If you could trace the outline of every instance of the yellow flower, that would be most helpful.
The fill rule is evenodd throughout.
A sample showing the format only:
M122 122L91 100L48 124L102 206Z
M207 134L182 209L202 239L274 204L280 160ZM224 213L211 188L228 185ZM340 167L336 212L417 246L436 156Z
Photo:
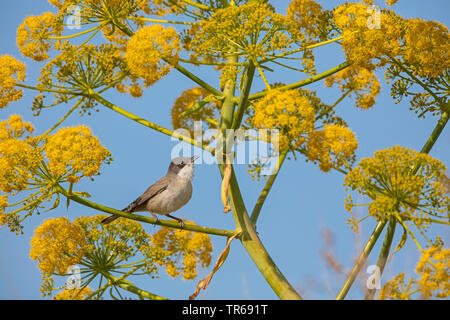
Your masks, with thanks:
M450 39L447 27L438 22L430 21L426 21L419 19L411 19L406 21L405 46L402 55L405 61L412 66L413 70L420 76L425 76L436 77L450 68Z
M405 217L416 219L418 223L428 223L426 215L432 215L434 219L447 219L447 214L449 199L445 193L445 189L440 180L446 169L443 163L427 154L420 153L414 150L399 146L395 146L388 149L376 151L373 157L362 159L357 166L348 173L343 184L364 195L369 196L372 200L369 204L369 213L374 216L383 217L393 212L397 212Z
M92 289L88 287L84 287L86 288L78 289L66 289L62 291L55 295L54 300L83 300L87 298L92 292Z
M144 79L146 88L151 85L169 73L172 64L176 64L179 57L180 45L180 41L177 33L174 28L165 28L160 25L153 25L141 28L131 37L127 45L125 56L129 68L133 74ZM163 58L171 60L171 64L164 61Z
M206 90L200 87L196 87L185 91L177 98L172 108L172 120L173 128L176 129L181 128L189 130L192 136L194 132L194 122L197 121L206 120L208 124L208 128L216 127L213 122L219 123L217 120L219 115L218 113L221 106L219 101L213 98L209 99L199 106L198 110L194 111L188 115L181 117L180 115L191 108L197 103L198 103L211 94Z
M9 119L1 122L0 123L0 190L6 192L19 191L27 187L28 181L32 178L33 174L40 164L42 157L39 149L32 145L26 140L18 140L24 135L26 131L32 132L34 127L29 123L23 122L21 117L17 115L11 115Z
M100 143L99 139L93 135L90 129L84 125L76 127L62 128L56 133L47 138L47 142L44 147L46 155L49 160L48 166L52 174L58 176L67 175L69 180L75 182L80 179L79 173L86 177L91 177L98 174L100 167L103 162L109 163L111 156L110 152L104 147Z
M0 108L7 106L10 102L19 100L22 97L23 91L18 89L14 88L16 84L25 80L25 73L26 69L25 65L14 58L8 55L0 56Z
M212 56L223 57L223 54L230 51L230 45L235 46L233 52L240 52L253 59L264 57L267 53L288 48L293 41L288 37L289 21L285 16L275 13L273 7L265 3L254 2L238 6L230 6L226 8L217 10L208 20L204 20L200 24L195 26L190 30L190 34L193 38L191 42L187 44L189 49L201 56Z
M337 83L339 88L343 93L352 92L356 95L356 107L364 109L367 109L371 107L375 104L375 97L380 93L380 85L374 73L363 67L351 66L350 67L326 78L325 82L326 86L331 87L335 83Z
M403 20L393 12L385 9L380 15L380 21L368 10L369 6L359 3L346 3L335 8L333 12L333 20L335 24L342 32L342 47L346 54L348 60L358 66L361 66L371 70L378 66L383 66L387 61L386 55L395 56L399 54L401 45L402 36ZM380 61L374 59L379 57Z
M289 147L298 148L306 141L306 136L314 129L315 116L315 112L309 98L297 90L291 90L281 91L274 89L267 93L267 95L256 103L254 107L254 115L252 121L253 126L258 129L274 129L279 130L280 135L279 148L283 150Z
M410 300L412 295L417 291L417 282L411 278L407 284L405 281L405 274L403 273L398 274L393 280L388 281L381 289L379 293L379 300Z
M301 29L309 38L313 38L320 35L319 27L321 23L321 17L324 13L320 4L313 0L293 0L290 4L287 10L287 15L290 20L294 22L294 27L300 31Z
M416 271L420 276L419 285L421 291L424 296L428 298L434 296L438 298L447 298L450 294L450 248L445 248L433 247L426 250L417 264Z
M206 234L193 232L185 230L178 231L172 228L162 227L152 238L152 245L165 251L165 257L160 261L160 265L166 265L166 271L170 276L175 277L182 275L184 279L194 279L197 275L197 268L200 266L205 267L209 266L211 259L212 245L209 236Z
M46 277L55 274L65 274L70 266L74 265L79 263L85 254L86 240L82 229L77 225L72 223L65 217L46 219L35 231L31 243L30 258L38 261L38 266Z
M318 131L314 131L310 133L307 145L307 155L310 161L319 161L319 168L325 172L327 172L333 167L338 168L345 164L347 164L353 160L354 154L358 146L357 140L354 133L346 127L334 124L329 125L325 125L324 130Z
M48 52L51 47L52 42L48 38L52 36L61 36L63 26L54 14L49 12L47 12L39 16L31 16L27 17L17 30L17 44L23 55L31 58L37 61L41 61L46 59L49 57Z

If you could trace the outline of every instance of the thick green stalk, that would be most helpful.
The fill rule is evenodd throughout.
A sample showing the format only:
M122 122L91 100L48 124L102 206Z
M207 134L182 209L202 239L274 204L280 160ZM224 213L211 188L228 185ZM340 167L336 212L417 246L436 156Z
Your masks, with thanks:
M395 231L396 225L396 219L394 215L389 218L389 222L378 260L376 265L379 267L380 277L383 272L389 255L389 254L393 239ZM372 300L376 292L376 289L368 289L366 293L365 300Z
M125 212L116 209L101 205L74 194L71 194L65 189L60 186L56 187L57 191L72 201L79 203L96 210L126 218L146 223L154 224L174 228L181 229L215 235L229 237L235 235L236 231L232 230L228 230L211 228L204 227L187 223L185 225L183 229L178 222L158 219L158 222L156 219L152 218Z
M388 220L384 219L386 220L379 221L364 248L362 252L350 273L348 277L340 291L336 299L339 300L343 300L347 294L352 285L360 271L365 264L366 260L374 246L386 224Z
M243 82L241 85L240 97L237 109L236 116L233 121L232 128L236 130L240 127L243 117L248 106L248 99L250 91L252 85L255 72L255 67L253 63L249 62L249 64L247 68L243 78Z
M117 278L111 275L110 274L110 278L112 282L115 282L114 284L122 288L123 289L135 294L141 297L153 300L167 300L169 299L149 292L145 290L143 290L137 287L132 283L129 281L125 279L119 280L116 281Z
M258 235L255 230L245 207L234 171L232 170L229 189L230 202L234 218L238 231L243 231L239 239L255 264L270 286L280 299L289 300L295 300L302 299L301 297L287 280L278 268L270 256L261 242ZM224 166L220 166L223 174Z
M440 135L448 122L449 118L449 116L448 112L443 112L436 126L431 134L429 138L421 150L421 153L429 153Z
M285 160L288 152L288 150L284 150L286 151L281 152L278 159L275 167L271 175L267 181L258 199L252 212L250 220L255 226L263 205L278 175L279 171Z
M317 75L301 81L277 88L277 90L286 90L299 88L304 86L321 80L325 78L350 66L350 62L345 62L335 67ZM248 100L253 100L258 99L264 97L267 93L267 91L263 91L249 96Z

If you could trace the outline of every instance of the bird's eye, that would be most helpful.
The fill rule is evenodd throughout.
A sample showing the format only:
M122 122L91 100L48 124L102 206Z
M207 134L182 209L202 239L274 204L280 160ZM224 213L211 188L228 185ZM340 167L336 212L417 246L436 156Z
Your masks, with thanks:
M179 168L183 168L184 167L184 163L181 163L177 165Z

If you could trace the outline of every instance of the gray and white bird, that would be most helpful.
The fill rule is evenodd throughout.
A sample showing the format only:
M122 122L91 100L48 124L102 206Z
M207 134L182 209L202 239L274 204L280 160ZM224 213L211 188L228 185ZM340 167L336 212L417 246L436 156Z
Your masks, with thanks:
M192 186L191 181L193 177L194 167L194 162L199 156L192 157L178 157L173 159L170 164L166 175L157 181L152 185L140 196L121 211L133 213L131 212L148 211L158 221L158 217L154 213L163 215L176 220L180 223L183 229L184 223L182 219L175 217L169 214L184 206L191 199L192 193ZM101 221L102 224L107 224L120 217L116 215L113 215Z

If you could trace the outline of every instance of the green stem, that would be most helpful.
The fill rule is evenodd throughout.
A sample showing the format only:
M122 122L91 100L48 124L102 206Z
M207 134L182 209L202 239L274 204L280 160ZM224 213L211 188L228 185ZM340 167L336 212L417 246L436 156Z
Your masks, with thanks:
M269 193L278 175L279 171L285 160L288 152L288 150L284 150L279 156L276 165L273 170L272 174L271 175L267 181L256 203L251 215L250 219L254 226L255 225L259 216L260 212Z
M151 122L131 113L117 106L103 98L102 96L96 93L92 93L92 95L96 100L112 110L138 123L162 133L172 137L183 141L192 145L203 149L204 150L213 154L215 153L215 149L211 146L203 145L202 142L168 129Z
M236 130L240 127L243 117L248 106L248 99L250 91L252 85L255 72L255 65L250 62L245 73L243 78L242 89L241 88L239 103L238 103L236 116L233 121L232 128Z
M377 266L379 267L380 277L384 270L389 254L393 239L395 231L396 225L396 219L394 215L389 218L389 222L378 260L377 261ZM376 292L376 289L368 289L366 293L365 300L372 300Z
M277 88L277 90L287 90L299 88L304 86L321 80L350 66L350 62L345 62L335 67L317 75L301 81ZM265 96L268 92L269 91L263 91L249 96L248 100L253 100L261 98Z
M362 252L346 280L337 297L336 300L343 300L347 294L352 285L360 271L365 264L366 260L373 248L387 222L386 218L385 220L379 221L364 248Z
M449 119L449 115L448 112L443 112L436 126L431 134L429 138L421 150L421 153L429 153L440 135L445 127Z
M235 235L236 231L232 230L228 230L211 228L204 227L187 223L185 224L184 228L181 228L180 224L177 222L165 220L160 220L156 221L156 219L152 218L125 212L121 211L105 206L96 203L88 200L84 198L70 193L65 189L60 186L56 186L56 190L63 195L71 200L81 204L99 211L120 216L126 218L141 222L164 226L173 228L186 230L220 236L229 237Z
M246 210L234 171L232 170L229 189L230 199L233 215L238 231L241 230L242 234L239 239L255 264L270 286L280 299L291 300L303 299L296 291L280 271L270 256L261 242L258 235L255 230ZM224 166L222 164L221 169L223 175Z

